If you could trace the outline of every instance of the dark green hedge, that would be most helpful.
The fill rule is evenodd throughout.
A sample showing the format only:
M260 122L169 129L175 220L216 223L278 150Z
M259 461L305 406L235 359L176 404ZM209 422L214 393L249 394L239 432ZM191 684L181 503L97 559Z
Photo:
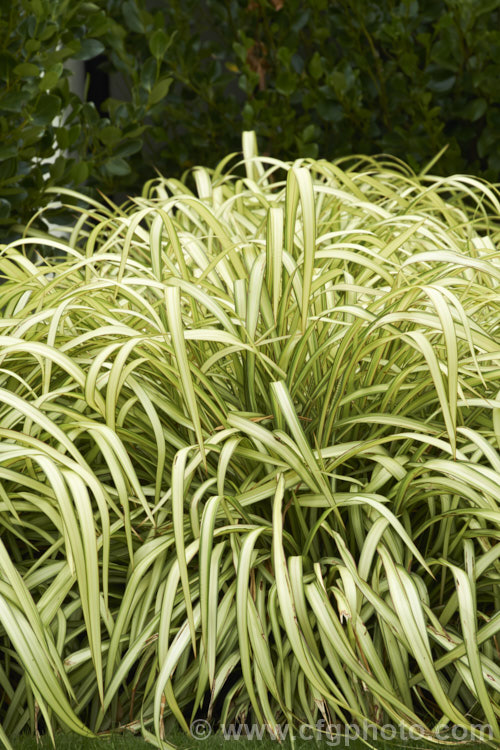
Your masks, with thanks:
M198 163L213 165L229 151L239 151L241 129L256 129L261 150L283 158L388 152L406 160L418 170L446 144L449 148L434 169L444 172L467 171L498 181L500 165L500 0L171 0L149 2L147 11L143 0L0 0L0 223L24 222L44 200L44 187L50 184L96 187L110 193L126 193L151 176L153 165L164 173L177 174ZM121 72L128 100L108 100L100 113L91 101L83 102L70 91L67 59L89 59L99 55L107 72ZM55 115L62 115L62 123L54 124ZM52 164L42 161L55 156Z

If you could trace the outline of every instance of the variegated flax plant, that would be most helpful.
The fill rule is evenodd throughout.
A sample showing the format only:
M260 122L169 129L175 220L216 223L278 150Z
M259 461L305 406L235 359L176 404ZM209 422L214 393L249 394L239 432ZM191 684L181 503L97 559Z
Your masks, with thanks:
M0 712L3 742L20 732L68 730L88 735L130 728L165 749L172 729L201 717L218 726L247 721L268 727L371 722L415 727L432 741L443 727L489 725L494 741L500 741L500 196L495 187L470 176L434 177L431 166L419 174L389 157L286 163L258 156L254 134L244 133L242 156L231 155L213 171L198 168L181 180L155 177L121 207L59 190L53 199L73 206L75 225L61 228L57 239L34 230L0 250L0 327Z

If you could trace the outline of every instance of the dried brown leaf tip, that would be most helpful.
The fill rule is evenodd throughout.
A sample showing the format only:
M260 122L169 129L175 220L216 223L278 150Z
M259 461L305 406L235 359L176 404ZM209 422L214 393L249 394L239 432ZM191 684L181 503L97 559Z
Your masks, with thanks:
M269 67L267 59L267 49L263 43L259 42L255 42L253 46L247 51L247 62L251 70L259 75L259 90L262 91L266 89L266 71Z
M261 9L261 4L256 0L249 0L247 7L247 11L251 11L250 12ZM270 0L271 4L274 8L277 11L281 10L284 6L284 0Z

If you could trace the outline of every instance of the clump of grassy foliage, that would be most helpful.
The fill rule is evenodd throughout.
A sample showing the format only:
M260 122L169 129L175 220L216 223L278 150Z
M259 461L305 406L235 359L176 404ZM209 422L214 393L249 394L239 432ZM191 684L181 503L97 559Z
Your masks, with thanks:
M424 736L447 724L488 723L498 740L500 680L497 633L500 629L500 396L499 197L493 186L469 177L436 178L389 159L283 162L257 156L253 134L244 134L244 177L225 160L215 171L195 169L193 193L185 182L157 177L123 207L82 199L75 222L59 239L33 235L1 249L0 324L0 710L3 738L29 729L62 727L85 734L126 727L136 729L161 748L174 723L186 729L195 716L226 724L244 719L262 724L370 721L422 726ZM37 265L30 260L35 249L45 258Z

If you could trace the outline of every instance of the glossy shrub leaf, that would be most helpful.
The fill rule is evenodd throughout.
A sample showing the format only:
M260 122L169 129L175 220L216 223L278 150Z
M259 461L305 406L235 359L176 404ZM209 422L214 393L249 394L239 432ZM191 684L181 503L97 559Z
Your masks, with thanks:
M96 39L83 39L77 52L72 56L77 60L88 60L98 56L103 52L105 48L102 42Z
M149 104L156 104L164 99L167 95L173 82L173 78L165 78L155 83L149 95Z
M149 48L151 53L154 57L158 59L162 59L166 52L170 44L170 40L167 34L161 29L156 29L152 34L149 40Z
M109 159L105 162L104 166L106 171L111 175L123 176L129 174L130 170L130 166L124 158L116 156Z
M57 95L49 94L40 94L33 117L33 121L35 125L47 125L52 122L55 117L61 112L61 100Z
M30 77L39 75L39 68L35 64L26 62L17 65L12 71L21 78L26 77Z

